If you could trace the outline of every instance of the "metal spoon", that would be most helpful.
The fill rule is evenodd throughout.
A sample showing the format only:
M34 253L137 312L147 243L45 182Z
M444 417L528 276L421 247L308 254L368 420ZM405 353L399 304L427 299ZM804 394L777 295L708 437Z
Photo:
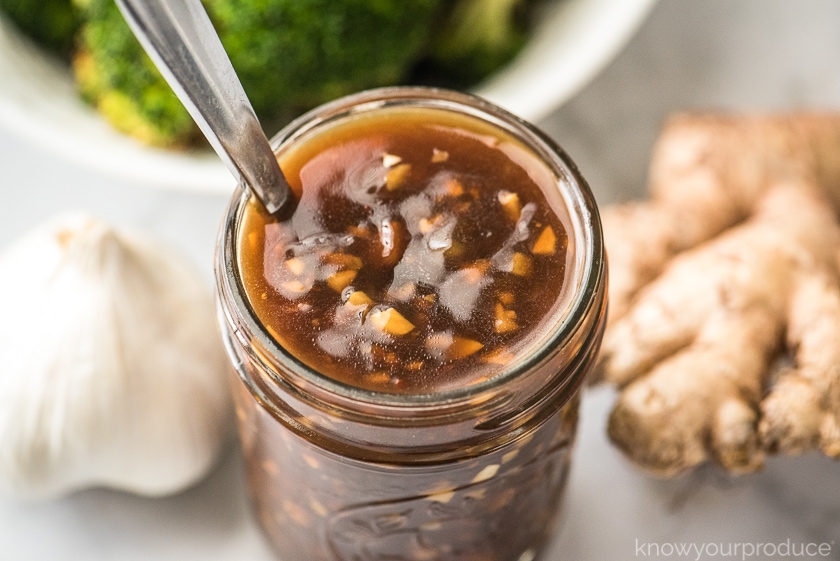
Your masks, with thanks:
M139 41L215 150L237 179L243 180L271 214L277 212L293 199L289 186L217 34L200 0L115 0Z

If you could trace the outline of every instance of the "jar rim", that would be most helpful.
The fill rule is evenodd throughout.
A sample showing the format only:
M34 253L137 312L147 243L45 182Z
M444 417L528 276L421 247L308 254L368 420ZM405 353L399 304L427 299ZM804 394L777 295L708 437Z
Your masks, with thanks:
M480 401L483 395L491 396L496 389L541 364L554 350L573 338L598 302L597 294L604 281L606 267L601 226L593 194L574 162L553 140L533 125L475 95L443 89L417 86L399 86L369 90L344 97L311 110L283 127L270 141L276 153L310 132L355 115L388 107L408 106L417 108L454 110L495 126L524 144L545 164L556 178L574 229L576 279L572 278L577 287L565 309L548 329L542 341L485 381L431 393L395 393L366 390L336 380L308 366L274 340L252 309L241 281L238 262L237 243L242 216L251 194L241 181L231 200L220 231L216 262L217 289L222 299L233 304L238 317L226 317L229 324L239 326L240 336L261 346L257 358L276 379L282 375L269 363L276 361L308 386L339 398L393 408L430 408L441 405ZM574 368L564 379L556 380L557 384L578 387L581 381L571 379L586 373ZM222 306L224 314L232 314L231 306Z

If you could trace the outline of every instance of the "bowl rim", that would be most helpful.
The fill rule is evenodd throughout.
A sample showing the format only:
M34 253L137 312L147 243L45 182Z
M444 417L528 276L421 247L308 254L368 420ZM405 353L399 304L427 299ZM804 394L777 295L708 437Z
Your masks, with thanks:
M69 69L26 39L6 21L0 18L0 75L8 77L0 83L0 126L55 156L116 180L159 188L230 195L238 182L212 152L180 152L149 147L112 129L94 110L79 99ZM579 92L617 55L648 15L657 0L552 0L544 8L530 41L513 61L470 91L528 121L538 122Z

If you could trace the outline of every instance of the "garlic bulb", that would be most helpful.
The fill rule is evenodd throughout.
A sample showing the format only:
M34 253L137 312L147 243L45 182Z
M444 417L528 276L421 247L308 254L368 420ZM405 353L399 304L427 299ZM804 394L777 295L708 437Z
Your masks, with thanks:
M106 486L148 495L160 495L178 491L202 477L216 460L228 436L231 410L226 371L228 365L216 328L212 298L204 283L173 252L134 235L119 233L91 217L64 216L23 237L0 256L0 489L24 496L52 497L90 486Z

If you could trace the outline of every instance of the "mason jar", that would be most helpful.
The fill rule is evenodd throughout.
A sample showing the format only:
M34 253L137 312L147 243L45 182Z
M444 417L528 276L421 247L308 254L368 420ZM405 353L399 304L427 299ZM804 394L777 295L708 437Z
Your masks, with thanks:
M419 394L379 392L340 383L308 366L279 344L255 315L244 288L238 255L243 215L252 195L242 184L234 194L221 229L216 258L218 316L227 351L238 375L233 382L240 439L245 461L250 498L260 525L282 561L531 561L536 559L556 525L576 433L580 390L595 361L605 324L607 271L600 222L593 196L574 163L551 139L531 125L475 96L436 89L409 87L374 90L344 98L309 112L279 132L271 142L281 163L285 152L324 130L357 117L396 108L446 111L478 119L514 138L537 158L551 175L551 187L564 203L570 219L566 299L541 340L480 383Z

